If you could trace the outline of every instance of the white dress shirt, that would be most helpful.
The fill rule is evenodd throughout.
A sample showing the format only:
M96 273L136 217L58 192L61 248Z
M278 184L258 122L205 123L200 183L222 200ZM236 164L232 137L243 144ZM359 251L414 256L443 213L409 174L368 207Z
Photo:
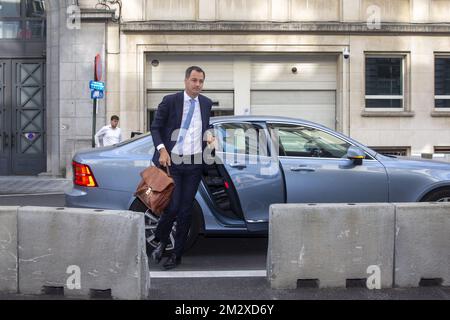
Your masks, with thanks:
M103 127L95 134L95 143L96 147L105 146L109 146L118 143L122 141L121 129L117 126L114 130L111 126L111 125L107 125ZM102 140L101 142L99 141Z
M199 101L198 96L194 99L195 105L194 112L189 126L185 134L184 139L181 150L183 155L191 155L195 154L202 153L202 143L203 139L202 134L202 121ZM184 92L184 96L183 113L181 125L182 127L187 116L191 104L190 100L193 99ZM179 147L177 142L172 150L172 153L179 154ZM166 147L162 144L157 146L158 152L160 149ZM179 133L183 133L181 129Z

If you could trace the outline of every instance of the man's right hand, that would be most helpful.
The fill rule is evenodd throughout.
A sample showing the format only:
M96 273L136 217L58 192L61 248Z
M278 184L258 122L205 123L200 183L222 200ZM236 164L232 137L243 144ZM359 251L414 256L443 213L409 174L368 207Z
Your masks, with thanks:
M165 167L170 166L171 166L171 161L170 156L166 149L164 148L162 148L159 150L160 154L159 161L160 165Z

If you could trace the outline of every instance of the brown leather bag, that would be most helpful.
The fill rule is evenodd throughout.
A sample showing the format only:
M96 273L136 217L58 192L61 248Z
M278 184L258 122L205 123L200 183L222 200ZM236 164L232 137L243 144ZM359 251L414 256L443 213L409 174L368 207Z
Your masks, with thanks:
M142 179L139 184L134 195L142 201L155 215L160 216L169 203L175 186L174 180L170 175L169 169L167 166L166 169L167 173L155 166L150 166L140 173Z

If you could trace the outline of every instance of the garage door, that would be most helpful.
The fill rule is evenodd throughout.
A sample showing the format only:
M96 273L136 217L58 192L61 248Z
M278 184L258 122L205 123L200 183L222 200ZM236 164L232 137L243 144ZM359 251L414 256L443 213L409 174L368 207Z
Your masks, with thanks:
M154 111L164 95L184 88L184 72L187 67L193 65L200 65L206 71L206 78L204 94L210 97L216 103L213 107L214 115L233 114L235 109L237 114L247 113L249 108L250 114L285 116L300 118L316 122L335 129L336 115L337 64L337 57L320 54L310 55L291 54L287 55L262 55L184 54L147 53L146 74L148 122L150 122ZM236 100L240 105L234 105Z
M212 116L225 115L232 115L234 112L234 98L233 57L221 55L212 55L160 54L147 54L146 71L147 93L147 121L148 125L152 122L155 110L162 100L163 96L180 91L184 90L184 83L185 71L187 67L194 65L200 66L206 72L206 80L204 89L202 93L213 101Z
M337 61L336 56L316 55L290 56L258 56L252 58L251 73L251 114L285 116L310 120L334 129L336 120Z
M303 119L315 122L321 124L330 128L335 129L336 112L335 91L265 91L260 91L252 90L251 95L251 113L257 115L265 115L284 116Z
M147 54L146 72L147 88L150 90L180 90L184 89L184 81L185 71L189 66L196 65L201 67L206 72L205 90L233 90L234 86L233 81L233 58L229 56L218 55L214 56L202 55L193 55Z
M218 90L204 90L202 94L210 98L213 102L212 111L211 115L214 116L233 115L234 97L234 92L225 90L220 91ZM165 95L171 94L181 90L147 90L147 131L149 131L155 115L158 106L162 100Z
M233 91L221 91L209 90L205 90L201 93L213 101L212 111L233 111L234 99ZM149 110L156 110L159 104L162 100L164 96L170 94L174 93L179 91L158 91L149 90L147 93L147 105Z

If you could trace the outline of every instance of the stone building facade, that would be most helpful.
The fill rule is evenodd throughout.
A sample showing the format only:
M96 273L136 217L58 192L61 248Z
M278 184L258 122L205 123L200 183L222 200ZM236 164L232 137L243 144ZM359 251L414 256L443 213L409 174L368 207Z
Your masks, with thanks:
M121 129L128 138L133 131L146 132L158 103L163 95L183 89L183 72L189 65L198 64L206 70L205 93L214 99L214 115L269 114L299 117L318 122L344 133L382 152L411 155L425 153L450 152L450 0L139 0L114 1L92 0L47 1L46 74L46 125L47 175L70 175L70 160L75 151L91 146L92 104L88 83L93 77L93 61L97 52L102 56L106 96L100 102L97 115L97 128L107 123L111 115L119 114ZM78 27L74 5L80 8L80 23Z

